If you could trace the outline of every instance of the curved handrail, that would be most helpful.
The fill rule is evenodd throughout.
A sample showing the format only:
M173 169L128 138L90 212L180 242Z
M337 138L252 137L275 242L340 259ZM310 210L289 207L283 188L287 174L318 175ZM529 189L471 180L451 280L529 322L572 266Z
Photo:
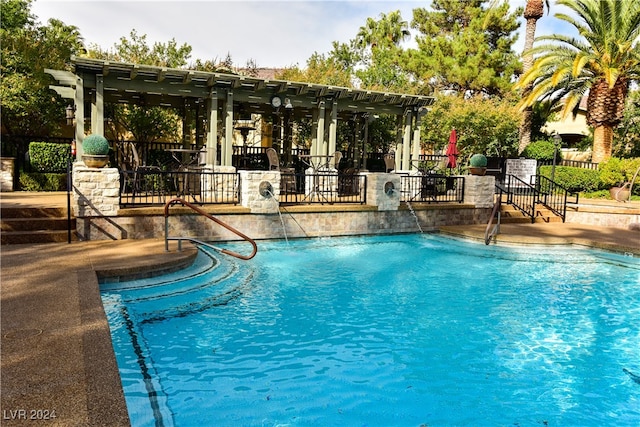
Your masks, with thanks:
M222 253L244 260L248 260L254 257L257 252L257 246L255 241L236 229L218 219L196 206L183 199L177 198L173 198L166 203L164 207L164 211L165 221L169 215L169 208L176 204L180 204L189 208L201 215L215 222L231 232L235 234L251 244L253 248L251 255L243 255L236 252L225 249L219 249ZM167 246L168 244L168 227L165 227L165 240ZM190 241L195 239L186 239Z
M500 192L498 200L495 203L489 220L486 228L484 237L485 245L489 245L492 238L497 234L500 221L500 210L502 195ZM493 219L497 215L498 219L495 225L491 231L491 226L493 223Z

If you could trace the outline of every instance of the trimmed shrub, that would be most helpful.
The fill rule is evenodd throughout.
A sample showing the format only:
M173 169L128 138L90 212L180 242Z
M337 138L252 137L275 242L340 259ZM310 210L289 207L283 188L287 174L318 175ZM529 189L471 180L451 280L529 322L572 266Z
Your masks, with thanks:
M29 153L30 163L33 169L41 172L52 173L66 173L67 163L71 156L71 148L69 144L65 144L44 142L31 142L28 149Z
M82 143L83 153L89 155L108 155L110 149L109 144L106 138L100 135L92 134L83 139Z
M618 186L626 182L631 182L634 175L640 166L640 158L629 158L621 159L612 157L606 161L599 164L598 170L601 183L603 189L607 189L614 186ZM636 181L634 184L634 195L636 192L636 185L640 186L640 175L636 177Z
M469 165L472 167L478 167L482 168L487 166L487 157L482 154L476 154L472 155L469 161Z
M598 171L591 169L563 166L556 166L554 180L563 187L572 192L594 192L601 188L601 184ZM551 178L552 166L542 166L538 169L540 174L549 178Z
M67 191L67 173L23 173L20 174L19 181L21 190L26 191L40 192L43 191Z
M553 140L538 140L531 143L525 148L521 154L522 157L544 161L552 161L553 159L555 147ZM557 150L556 161L559 163L562 158L562 154L561 150Z

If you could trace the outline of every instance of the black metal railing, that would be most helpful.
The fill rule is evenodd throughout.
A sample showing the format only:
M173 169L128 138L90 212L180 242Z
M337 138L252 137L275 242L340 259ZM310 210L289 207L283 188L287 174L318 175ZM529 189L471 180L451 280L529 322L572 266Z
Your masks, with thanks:
M557 161L556 166L566 166L586 169L597 170L599 164L590 162L583 161L569 160L563 159ZM553 162L552 160L538 160L538 167L543 166L552 166Z
M182 198L192 203L203 205L210 204L239 204L239 173L231 173L215 172L203 170L167 171L151 169L136 170L121 170L120 205L124 207L164 205L167 201L173 198Z
M536 212L536 203L538 203L538 199L539 193L535 186L528 183L513 175L507 174L505 178L504 184L495 184L501 191L505 193L507 198L506 203L511 204L525 215L531 218L532 224L535 220Z
M449 176L437 174L411 175L403 174L401 177L401 201L406 202L449 203L462 203L464 196L464 187L465 179L461 176Z
M332 173L318 173L314 174L287 172L282 172L281 177L279 201L282 204L338 204L349 203L366 204L366 197L367 179L366 175L330 172Z
M566 209L569 197L575 198L576 199L569 202L578 204L578 194L570 192L563 186L542 175L536 175L536 188L538 192L539 202L561 218L564 223L566 216Z

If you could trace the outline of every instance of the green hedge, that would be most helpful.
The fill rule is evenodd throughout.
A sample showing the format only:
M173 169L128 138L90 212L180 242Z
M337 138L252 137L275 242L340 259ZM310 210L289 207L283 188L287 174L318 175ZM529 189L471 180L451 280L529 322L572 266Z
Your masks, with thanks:
M622 159L612 157L599 165L599 169L600 179L604 187L608 189L612 186L616 186L632 180L635 173L640 167L640 158L628 158ZM634 186L640 184L640 176L637 176Z
M67 191L67 173L26 173L22 172L19 178L21 190L38 192L43 191Z
M53 173L66 173L67 163L71 155L71 147L69 144L65 144L42 142L31 142L29 145L29 156L31 165L33 169L40 172Z
M552 139L548 140L538 140L531 143L525 148L521 154L521 156L526 158L539 160L546 161L552 161L554 156L554 151L556 151L555 145ZM557 149L556 156L556 161L559 163L562 158L562 151Z
M598 170L564 166L556 166L554 178L554 181L561 185L568 190L572 192L588 192L595 191L601 188L601 184ZM552 166L541 166L539 172L541 175L551 178Z

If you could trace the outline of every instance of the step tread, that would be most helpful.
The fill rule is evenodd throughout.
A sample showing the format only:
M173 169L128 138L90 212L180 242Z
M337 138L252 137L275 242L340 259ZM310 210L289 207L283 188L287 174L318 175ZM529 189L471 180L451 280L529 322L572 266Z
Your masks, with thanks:
M0 217L4 219L16 218L56 218L67 217L67 209L58 207L39 207L35 208L29 207L0 207Z
M49 230L38 230L36 231L12 231L4 232L0 235L1 245L12 244L39 243L51 243L68 242L68 231L66 230L53 231ZM78 240L76 231L72 229L71 238L72 242Z
M0 222L0 228L3 232L16 231L54 230L66 230L68 227L68 218L3 218ZM76 219L71 217L71 228L75 229Z

